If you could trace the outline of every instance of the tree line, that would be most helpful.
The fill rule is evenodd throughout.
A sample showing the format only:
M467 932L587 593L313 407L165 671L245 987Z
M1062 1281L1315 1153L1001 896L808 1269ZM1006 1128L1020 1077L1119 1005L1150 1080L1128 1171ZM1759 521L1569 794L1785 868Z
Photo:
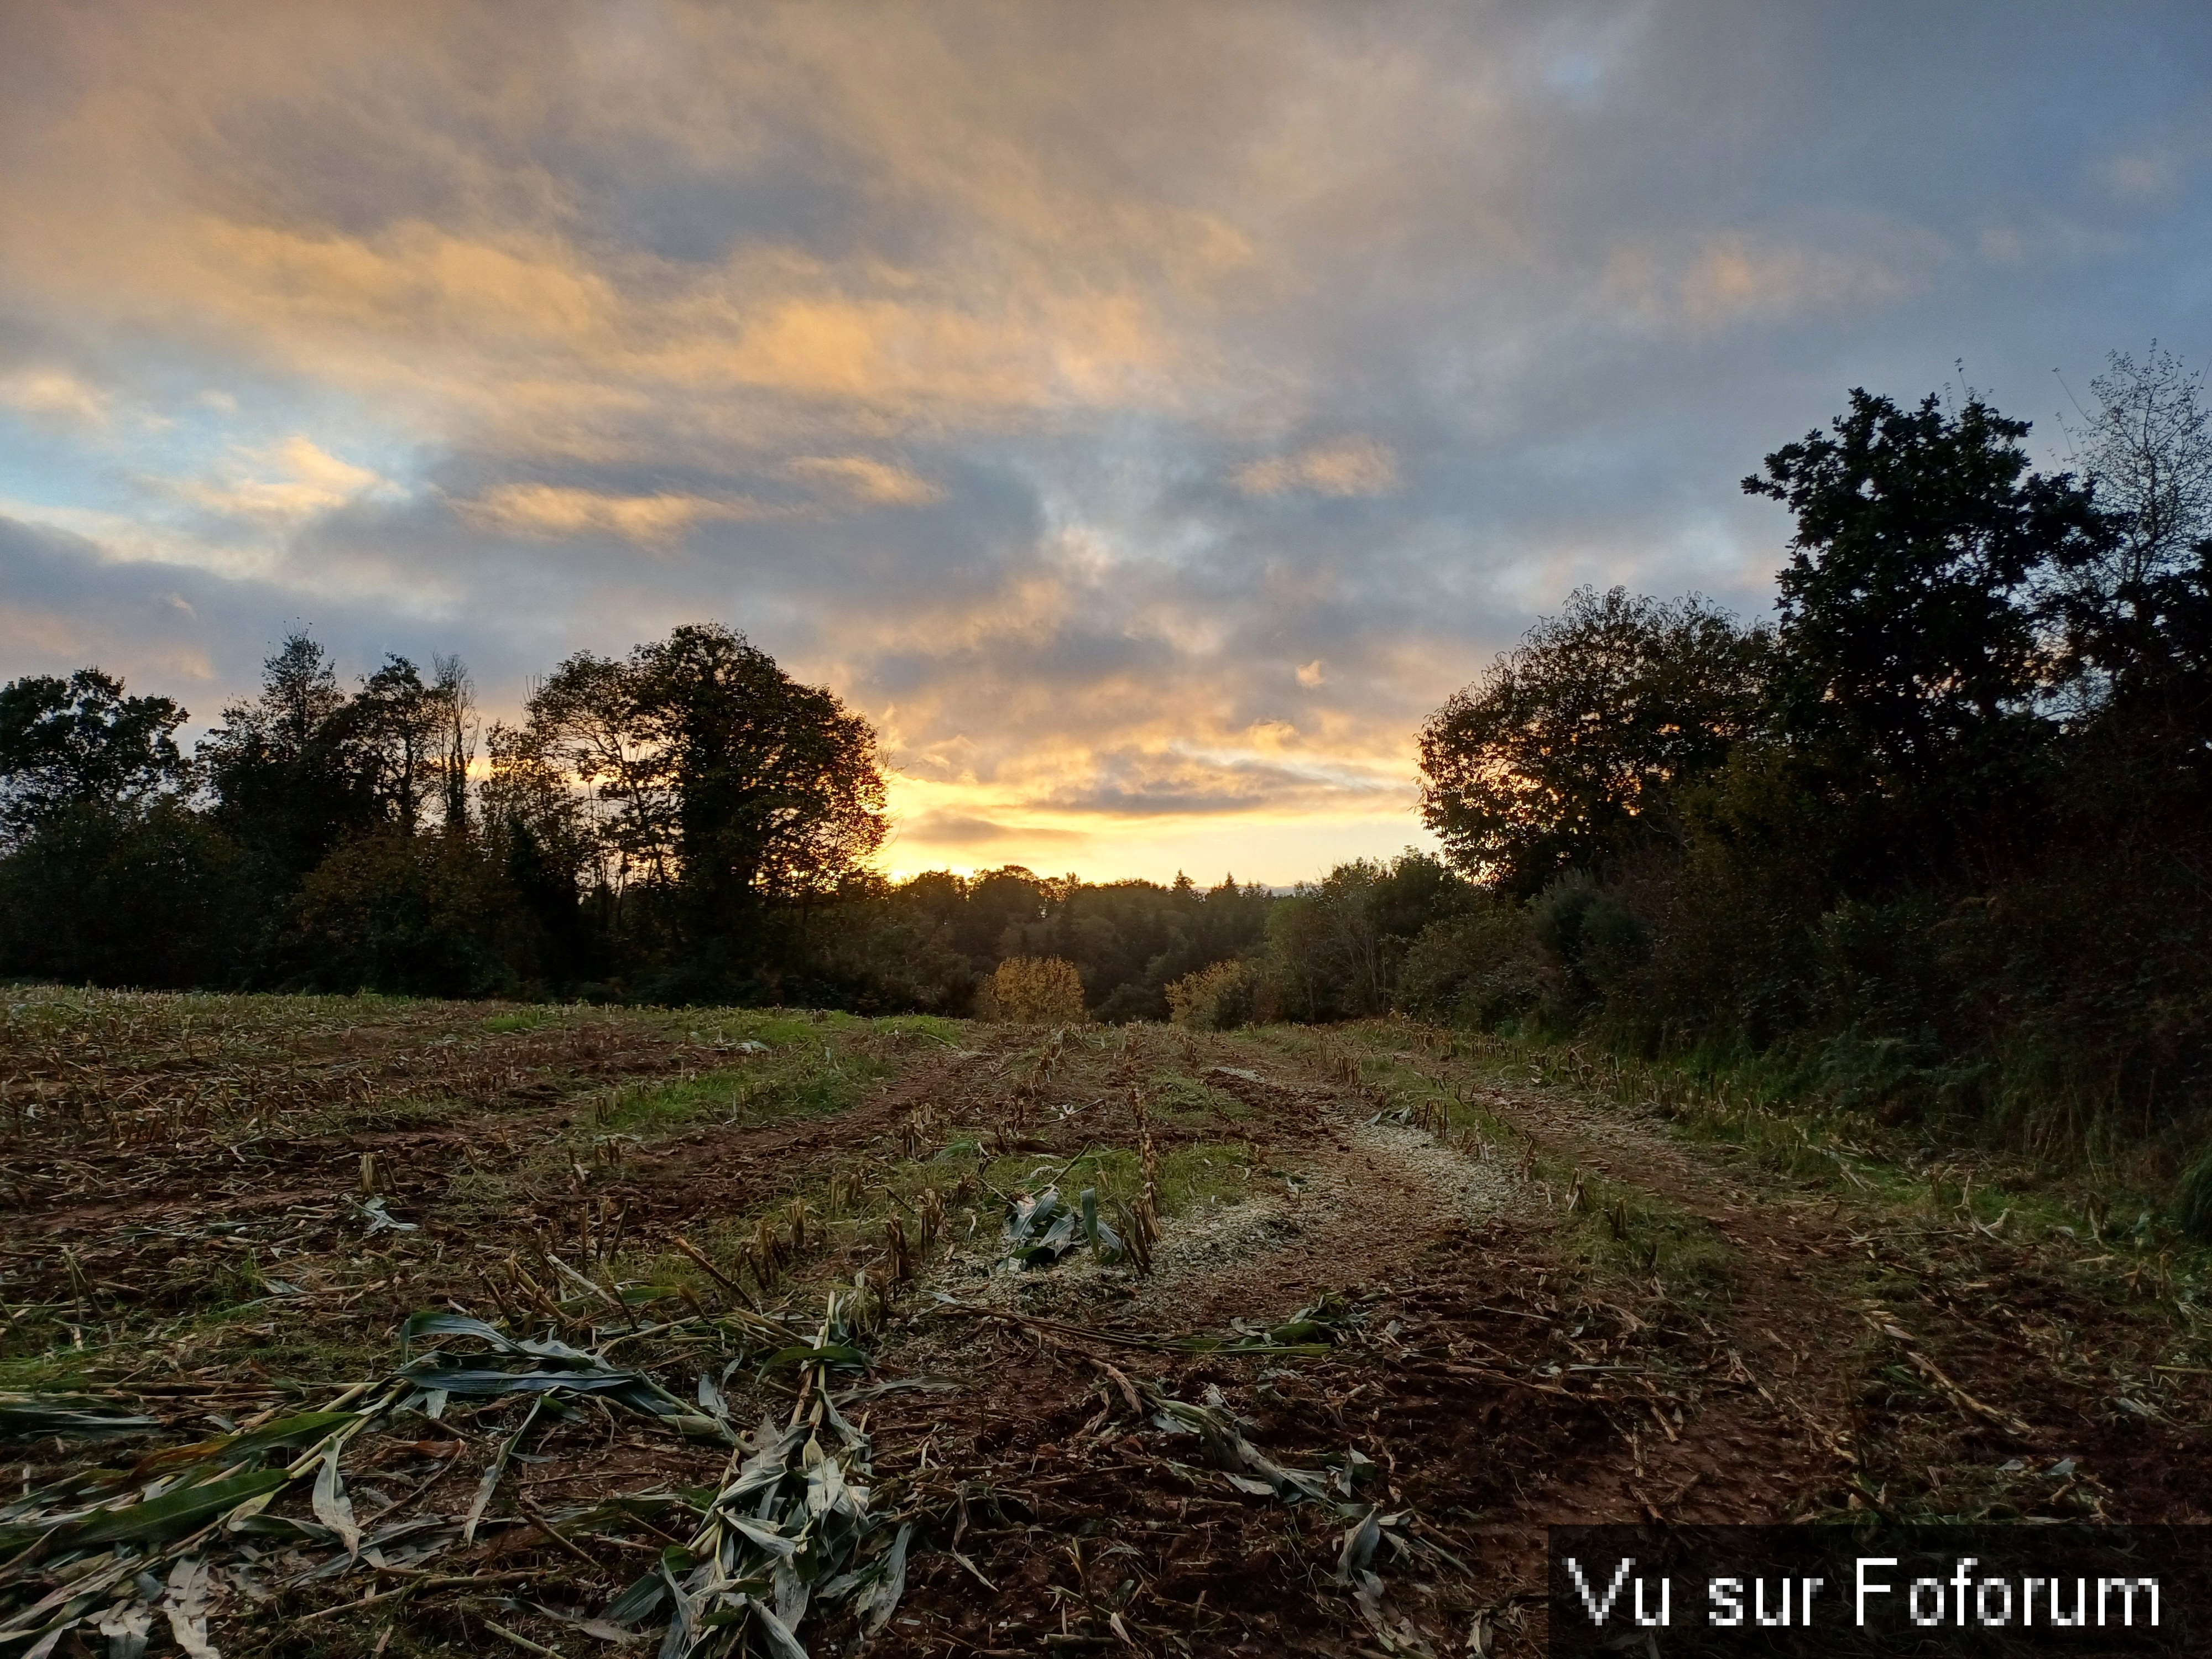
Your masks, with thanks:
M2038 472L2022 447L2029 428L1973 396L1905 405L1858 390L1831 427L1777 449L1743 489L1784 505L1796 520L1772 621L1747 626L1707 603L1582 591L1431 719L1422 733L1425 815L1480 901L1411 948L1399 1003L1476 1024L1586 1032L1641 1053L1760 1058L1834 1099L1893 1118L1947 1118L2074 1149L2112 1134L2195 1168L2201 1224L2212 1229L2212 1156L2200 1158L2212 1006L2212 453L2201 378L2156 348L2142 362L2116 355L2072 443L2071 471Z
M1003 963L1066 963L1006 982L1050 986L1069 1016L1221 1024L1407 1012L1496 1029L1581 1034L1641 1052L1781 1065L1833 1098L1891 1115L1948 1114L2063 1139L2127 1123L2139 1142L2182 1134L2203 1112L2212 966L2212 434L2200 378L2157 349L2098 378L2068 471L2037 471L2023 447L2030 428L1972 393L1905 404L1858 390L1830 426L1777 449L1743 485L1795 520L1772 618L1748 624L1707 601L1579 590L1422 730L1423 812L1443 853L1348 863L1284 895L1237 884L1085 883L1017 868L888 882L871 868L886 832L884 781L868 723L724 627L685 626L621 658L572 656L535 690L517 723L480 724L462 664L391 659L349 690L313 640L288 639L266 662L261 685L187 756L174 741L186 713L94 669L0 688L0 974L105 983L688 1000L763 1000L963 1013L992 1008Z
M518 724L479 722L465 666L441 657L428 675L398 656L348 690L325 648L303 633L287 639L266 661L257 695L231 707L189 756L174 741L187 712L167 698L137 696L100 670L15 680L0 693L0 969L14 975L153 987L363 989L446 995L641 995L660 1000L775 996L806 909L860 881L887 829L873 731L829 692L798 684L741 636L722 627L694 624L616 659L580 653L537 686Z
M1073 1018L1167 1019L1174 982L1261 947L1276 898L1260 887L1046 878L1016 866L967 878L938 871L895 884L870 868L887 830L885 783L872 727L828 691L795 683L770 657L726 627L690 624L618 658L572 656L536 687L515 723L480 720L465 665L441 656L428 672L398 656L348 688L325 647L303 633L285 640L264 662L260 684L187 754L175 740L188 711L94 668L0 687L0 975L110 985L690 1002L774 1002L960 1014L988 1010L992 975L1009 958L1070 963L1081 985Z

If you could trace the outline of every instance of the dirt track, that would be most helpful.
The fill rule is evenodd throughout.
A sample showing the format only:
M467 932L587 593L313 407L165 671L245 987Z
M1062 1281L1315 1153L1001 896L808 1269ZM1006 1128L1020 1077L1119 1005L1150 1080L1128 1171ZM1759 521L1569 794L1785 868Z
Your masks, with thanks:
M1153 1030L940 1035L805 1025L757 1055L672 1024L483 1038L458 1059L441 1013L441 1106L409 1093L423 1052L389 1030L342 1060L375 1111L291 1139L257 1111L258 1158L215 1128L180 1128L165 1166L87 1111L76 1143L15 1142L8 1283L18 1366L103 1387L194 1435L195 1412L270 1410L368 1364L410 1309L521 1297L532 1251L599 1249L603 1284L690 1273L676 1237L720 1265L684 1292L713 1304L740 1282L801 1316L829 1286L891 1271L884 1224L940 1202L945 1223L872 1343L870 1384L930 1383L866 1395L878 1507L915 1522L905 1599L872 1653L1539 1653L1544 1527L1560 1521L1778 1521L1865 1506L1908 1518L2028 1516L2201 1522L2209 1474L2202 1358L2163 1263L1951 1201L1963 1165L1927 1172L1920 1188L1783 1174L1745 1152L1689 1139L1663 1116L1532 1079L1525 1056L1401 1024L1201 1037ZM713 1480L723 1454L586 1417L540 1431L475 1544L440 1558L451 1584L356 1617L343 1577L225 1602L216 1625L240 1651L447 1652L483 1647L475 1575L506 1575L591 1616L672 1535L653 1526L553 1538L589 1494L678 1491ZM1028 1273L1004 1262L998 1194L1054 1177L1128 1194L1143 1133L1170 1170L1150 1272L1075 1257ZM362 1507L428 1525L459 1510L515 1412L496 1401L448 1420L448 1441L363 1437ZM814 1052L854 1084L831 1109L604 1133L610 1076L723 1099ZM1286 1502L1160 1415L1161 1400L1221 1412L1267 1461L1329 1483L1322 1498ZM216 1321L167 1312L250 1238L288 1288ZM351 1182L364 1150L390 1160L390 1204L411 1226L364 1237ZM33 1298L118 1340L31 1360ZM169 1051L155 1046L132 1069L102 1048L106 1097L156 1095ZM1303 1310L1318 1311L1288 1352L1196 1352L1184 1339L1252 1344ZM510 1599L502 1626L568 1653L593 1644ZM341 1060L294 1050L283 1085L312 1103ZM791 1396L742 1370L726 1382L741 1422ZM1395 1517L1364 1563L1345 1562L1345 1534L1364 1514ZM814 1652L848 1651L854 1626L829 1613L805 1632ZM14 1085L56 1099L59 1071L17 1060ZM687 1395L698 1359L671 1352L665 1385ZM573 1331L592 1318L588 1297L561 1310Z
M1019 1311L1105 1334L1267 1327L1333 1290L1361 1311L1330 1358L1288 1365L1121 1353L1060 1330L923 1316L902 1362L963 1378L969 1389L911 1415L885 1412L886 1443L927 1431L936 1457L994 1498L997 1522L968 1554L980 1575L945 1558L922 1570L899 1650L1018 1652L1091 1632L1270 1652L1461 1651L1474 1637L1501 1653L1540 1651L1543 1527L1558 1521L1779 1522L1869 1504L1905 1514L2031 1513L2197 1521L2209 1462L2203 1430L2113 1412L2110 1379L2061 1378L2041 1362L2004 1295L2058 1296L2075 1328L2131 1342L2129 1322L2053 1281L2032 1254L1954 1227L1950 1253L1901 1257L1866 1237L1875 1224L1831 1191L1811 1192L1680 1141L1664 1123L1402 1048L1385 1055L1480 1104L1491 1133L1436 1135L1376 1117L1395 1092L1330 1080L1310 1053L1215 1038L1207 1048L1235 1069L1195 1068L1259 1110L1273 1135L1263 1156L1298 1179L1169 1225L1149 1280L1063 1270L1059 1283L1017 1281ZM1219 1494L1182 1472L1175 1446L1127 1411L1109 1366L1187 1400L1214 1389L1281 1462L1317 1467L1353 1447L1382 1467L1381 1504L1416 1517L1409 1531L1436 1547L1385 1566L1380 1601L1334 1579L1342 1517ZM1601 1186L1688 1237L1689 1274L1647 1271L1590 1193ZM973 1302L974 1264L959 1262L936 1284ZM1979 1317L1963 1317L1950 1287L1965 1281L1981 1291Z

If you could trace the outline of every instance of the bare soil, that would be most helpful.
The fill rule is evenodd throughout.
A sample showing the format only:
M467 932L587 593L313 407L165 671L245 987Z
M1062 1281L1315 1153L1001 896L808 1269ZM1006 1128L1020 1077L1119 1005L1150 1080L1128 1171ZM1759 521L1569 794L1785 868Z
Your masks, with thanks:
M1775 1522L1870 1509L1900 1517L2205 1522L2212 1479L2204 1358L2190 1263L2090 1218L2068 1231L2033 1194L1993 1219L2000 1168L1863 1152L1856 1175L1801 1175L1747 1146L1695 1139L1667 1112L1534 1077L1527 1054L1405 1024L1197 1036L1154 1028L1050 1033L941 1024L600 1013L496 1032L497 1009L76 998L70 1012L11 1013L0 1109L6 1389L126 1404L163 1421L125 1456L317 1404L388 1367L399 1321L439 1306L599 1341L684 1398L723 1353L708 1340L716 1309L754 1301L800 1319L859 1275L884 1308L853 1397L874 1451L874 1506L916 1527L903 1601L872 1641L833 1610L801 1631L814 1653L1540 1653L1545 1528L1561 1522ZM271 1552L217 1597L211 1631L225 1653L486 1651L486 1630L567 1655L623 1646L597 1613L686 1529L676 1510L567 1534L562 1520L610 1496L714 1486L730 1454L602 1407L541 1429L498 1487L475 1541L394 1571ZM459 1516L520 1415L517 1401L383 1421L346 1466L358 1512L383 1524ZM1149 1271L1078 1257L1024 1273L1002 1260L1003 1197L1052 1176L1131 1197L1146 1134L1170 1170ZM1294 1501L1239 1487L1195 1436L1162 1426L1160 1397L1225 1412L1251 1446L1291 1470L1344 1471L1340 1502ZM0 1443L27 1489L118 1455L115 1444L42 1437ZM584 1297L529 1303L554 1255L597 1284L681 1294L617 1319ZM747 1364L723 1380L738 1422L789 1409L788 1375ZM1318 1307L1319 1350L1245 1353L1176 1345L1193 1336L1237 1344ZM1366 1570L1340 1570L1350 1514L1395 1520ZM933 1203L945 1220L902 1267L885 1224L913 1240ZM633 1106L663 1088L692 1116Z

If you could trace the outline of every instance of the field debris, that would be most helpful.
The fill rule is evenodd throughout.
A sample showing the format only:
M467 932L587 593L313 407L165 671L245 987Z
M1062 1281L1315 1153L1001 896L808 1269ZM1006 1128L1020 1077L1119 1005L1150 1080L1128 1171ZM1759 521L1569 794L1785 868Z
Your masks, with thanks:
M1014 1196L1003 1225L1006 1264L1020 1270L1051 1267L1086 1245L1097 1262L1109 1266L1134 1259L1133 1251L1121 1232L1102 1216L1097 1188L1083 1188L1074 1205L1068 1204L1054 1185L1048 1185L1034 1196L1024 1193Z
M312 1650L331 1659L404 1659L491 1651L934 1659L1051 1652L1536 1655L1544 1526L1558 1519L1732 1521L1831 1516L2205 1520L2212 1347L2202 1261L2076 1195L2057 1205L2000 1167L1916 1164L1863 1129L1846 1145L1618 1065L1386 1021L1316 1032L990 1027L773 1012L505 1008L364 999L186 998L18 990L0 1012L0 1659Z
M800 1358L799 1396L786 1425L766 1419L734 1451L721 1488L705 1504L702 1521L686 1545L664 1552L654 1567L606 1609L604 1620L615 1626L635 1626L665 1611L667 1621L660 1651L672 1659L695 1655L785 1659L806 1652L795 1634L812 1606L858 1603L866 1634L879 1631L902 1595L912 1522L904 1523L880 1552L866 1553L883 1530L870 1507L872 1474L868 1437L841 1414L828 1388L833 1369L859 1360L835 1293L812 1345Z
M589 1401L621 1407L676 1435L723 1442L752 1455L708 1510L690 1554L722 1568L674 1584L673 1552L606 1616L611 1624L634 1623L658 1605L657 1582L677 1589L676 1626L705 1632L692 1613L753 1607L772 1639L763 1647L739 1621L723 1652L783 1653L811 1592L834 1601L882 1578L879 1570L836 1577L822 1569L847 1560L868 1530L866 1440L839 1413L828 1389L832 1373L864 1364L836 1296L814 1334L757 1315L665 1323L652 1334L678 1338L714 1334L735 1354L724 1374L755 1359L766 1372L797 1365L801 1400L787 1428L737 1434L718 1386L702 1376L695 1409L640 1370L609 1364L605 1349L640 1334L624 1331L592 1351L550 1337L515 1337L463 1312L419 1311L399 1328L401 1363L386 1379L348 1389L326 1406L142 1455L126 1468L83 1472L0 1507L0 1640L24 1639L39 1659L107 1601L99 1628L128 1644L160 1610L204 1634L207 1597L233 1581L264 1590L255 1571L279 1545L297 1583L329 1583L362 1563L378 1573L408 1571L447 1550L471 1547L503 1477L542 1417L572 1414ZM372 1428L409 1416L441 1425L454 1400L500 1402L526 1400L519 1424L501 1436L465 1513L456 1521L419 1517L365 1531L347 1486L343 1456ZM106 1410L88 1395L9 1398L6 1430L67 1437L110 1437L160 1427L160 1419ZM649 1494L529 1514L539 1530L577 1554L570 1536L629 1514L664 1513L684 1500ZM487 1352L414 1351L435 1339L474 1340ZM271 1512L304 1486L307 1516ZM337 1553L310 1563L305 1553L334 1545ZM741 1517L733 1506L758 1496L758 1506Z

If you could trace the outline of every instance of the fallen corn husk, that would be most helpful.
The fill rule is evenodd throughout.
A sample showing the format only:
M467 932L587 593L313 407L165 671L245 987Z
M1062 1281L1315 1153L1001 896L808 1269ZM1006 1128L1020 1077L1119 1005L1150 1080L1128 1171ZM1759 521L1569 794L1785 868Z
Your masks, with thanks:
M665 1551L659 1563L605 1609L604 1621L622 1627L665 1616L661 1659L744 1655L749 1659L805 1659L796 1631L817 1604L855 1607L869 1635L886 1624L902 1594L911 1524L903 1525L879 1552L884 1522L870 1509L870 1446L866 1437L841 1414L829 1389L830 1373L851 1348L841 1317L840 1297L834 1293L815 1341L802 1355L798 1403L786 1425L766 1420L738 1448L701 1524L686 1546Z

